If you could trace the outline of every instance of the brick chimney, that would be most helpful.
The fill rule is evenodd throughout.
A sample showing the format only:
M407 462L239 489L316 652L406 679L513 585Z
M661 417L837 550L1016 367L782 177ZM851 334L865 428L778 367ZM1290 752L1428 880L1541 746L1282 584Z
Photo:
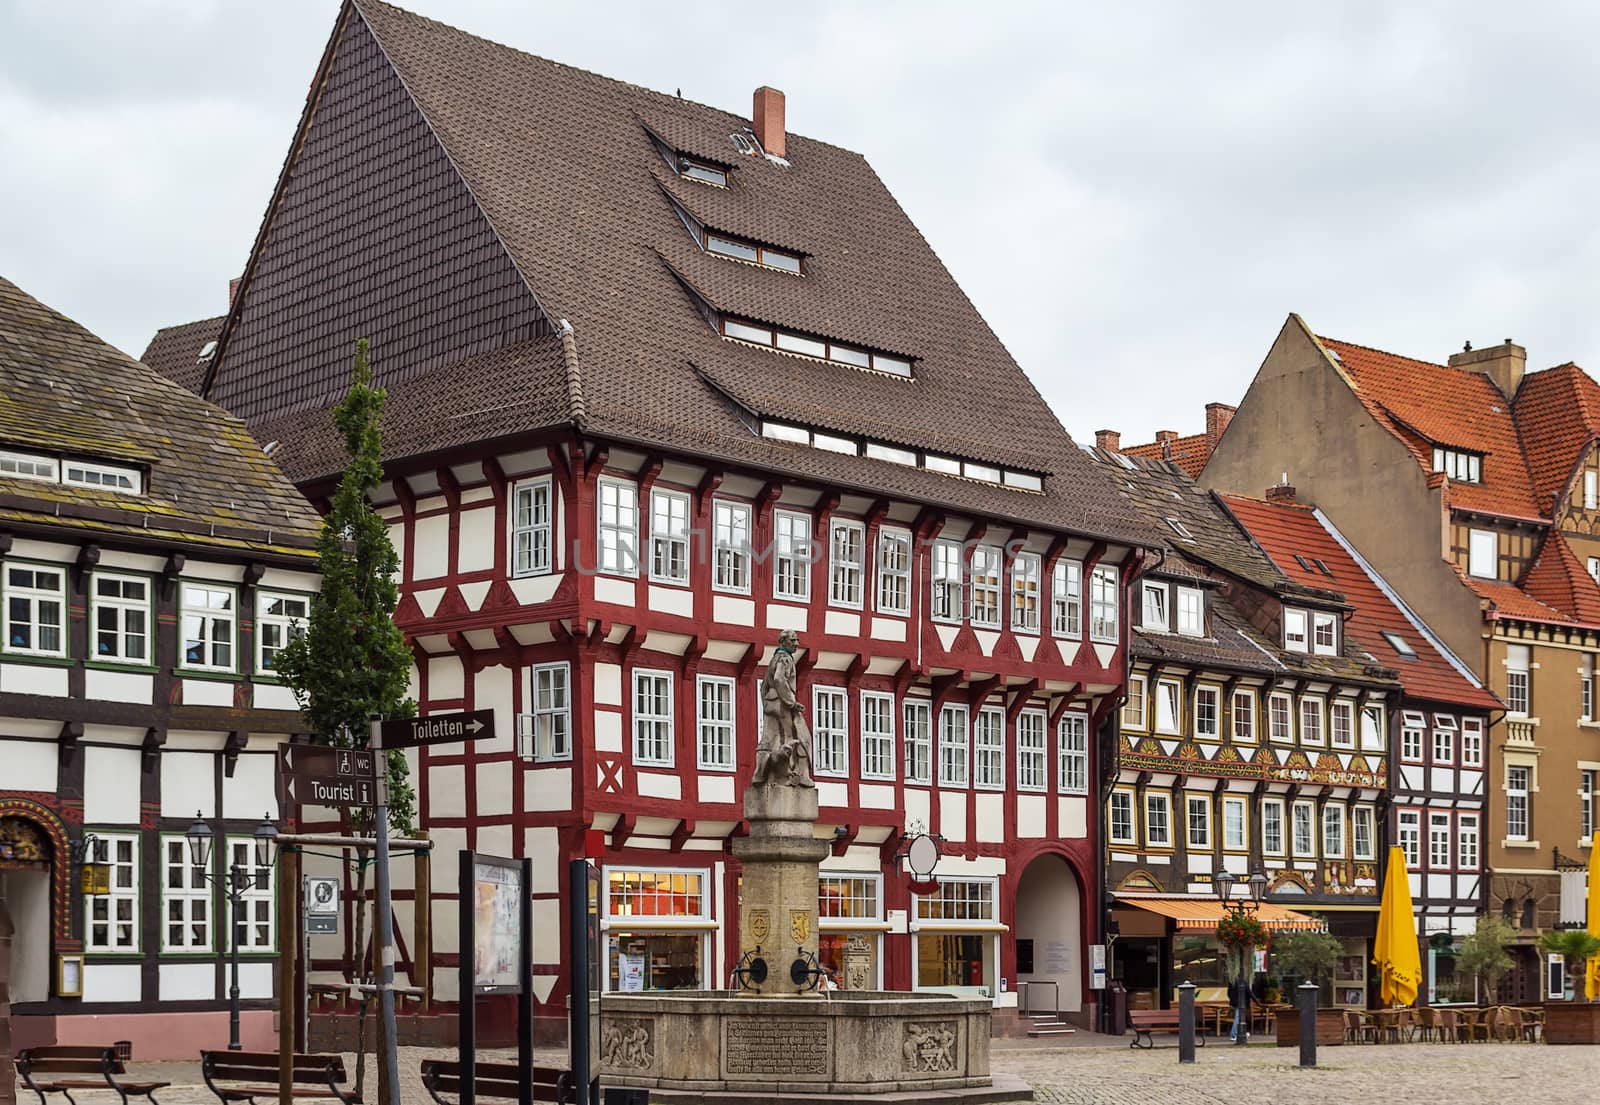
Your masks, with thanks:
M1207 453L1214 451L1236 412L1236 406L1216 402L1205 405L1206 421L1206 437Z
M1112 430L1103 429L1095 431L1095 443L1097 448L1114 453L1120 452L1120 432Z
M233 305L242 277L230 279L228 287L228 305L230 309Z
M1156 435L1156 442L1160 447L1160 455L1164 458L1170 458L1172 454L1172 445L1178 436L1177 432L1172 430L1157 430Z
M1282 504L1296 504L1296 487L1287 483L1286 473L1278 484L1266 489L1265 497L1268 502Z
M1512 339L1508 338L1502 344L1492 347L1474 350L1468 342L1463 351L1448 357L1449 367L1484 373L1491 379L1507 399L1513 398L1524 375L1526 364L1526 352L1524 348L1513 343Z
M767 153L781 158L786 156L786 145L785 96L783 92L768 86L763 86L756 89L753 96L753 129L758 140Z

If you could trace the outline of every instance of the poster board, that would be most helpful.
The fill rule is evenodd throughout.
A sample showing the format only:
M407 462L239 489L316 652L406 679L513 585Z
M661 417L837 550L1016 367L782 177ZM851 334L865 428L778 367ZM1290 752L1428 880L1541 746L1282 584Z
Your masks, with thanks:
M473 990L477 994L521 993L522 921L522 900L524 892L521 861L474 854L472 858L473 948L474 965Z

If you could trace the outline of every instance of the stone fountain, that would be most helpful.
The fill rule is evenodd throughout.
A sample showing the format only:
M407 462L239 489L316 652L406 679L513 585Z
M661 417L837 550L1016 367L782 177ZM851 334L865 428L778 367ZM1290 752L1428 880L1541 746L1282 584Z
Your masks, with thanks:
M749 834L734 841L733 849L743 868L738 932L743 953L735 972L738 990L608 994L602 998L600 1041L603 1086L649 1088L651 1100L729 1105L744 1102L829 1101L861 1096L941 1091L940 1101L991 1102L1032 1100L1031 1091L1016 1079L992 1079L989 1064L991 1003L986 999L920 993L820 990L817 934L818 870L830 847L815 835L819 800L811 775L812 739L795 692L797 638L785 630L762 683L763 720L754 773L742 799Z

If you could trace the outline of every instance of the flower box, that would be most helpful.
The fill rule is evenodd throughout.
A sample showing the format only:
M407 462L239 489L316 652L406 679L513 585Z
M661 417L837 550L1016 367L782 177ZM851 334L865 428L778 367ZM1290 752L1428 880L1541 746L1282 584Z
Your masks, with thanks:
M1547 1044L1600 1044L1600 1002L1575 1001L1544 1002L1545 1019L1542 1036Z
M1316 1038L1319 1046L1336 1046L1345 1043L1343 1010L1338 1008L1319 1008L1316 1012ZM1276 1016L1276 1042L1278 1047L1298 1047L1300 1042L1299 1031L1300 1015L1297 1009L1279 1010Z

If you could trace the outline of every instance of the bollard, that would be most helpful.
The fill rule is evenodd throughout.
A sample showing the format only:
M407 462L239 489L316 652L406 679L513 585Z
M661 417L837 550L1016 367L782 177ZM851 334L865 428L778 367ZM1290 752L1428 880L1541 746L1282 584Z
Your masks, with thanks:
M1179 995L1179 1032L1178 1036L1180 1064L1191 1064L1195 1062L1196 1041L1195 992L1196 988L1191 981L1186 981L1178 987Z
M1315 1067L1317 1046L1317 1015L1318 987L1310 981L1301 984L1298 989L1297 1000L1299 1020L1300 1067Z

